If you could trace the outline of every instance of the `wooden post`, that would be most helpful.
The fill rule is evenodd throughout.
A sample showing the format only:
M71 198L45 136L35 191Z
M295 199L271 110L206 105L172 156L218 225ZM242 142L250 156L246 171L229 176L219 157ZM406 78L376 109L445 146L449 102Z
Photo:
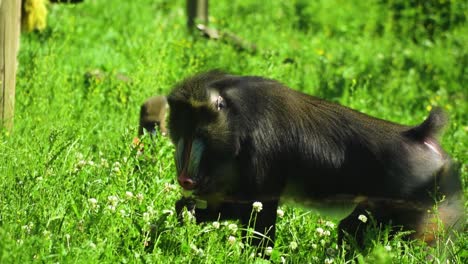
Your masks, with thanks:
M195 22L198 21L203 24L206 25L208 24L208 0L188 0L186 1L187 7L186 5L187 11L187 25L189 30L193 29L195 25Z
M0 129L5 128L9 131L11 131L13 127L14 107L15 99L15 88L17 63L16 58L19 46L20 28L20 23L21 0L0 0Z

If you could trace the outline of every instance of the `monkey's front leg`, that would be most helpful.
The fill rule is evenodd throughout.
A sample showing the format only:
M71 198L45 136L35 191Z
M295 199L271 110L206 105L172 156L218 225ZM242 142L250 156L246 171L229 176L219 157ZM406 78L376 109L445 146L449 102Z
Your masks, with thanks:
M176 211L180 223L182 223L182 211L185 206L189 212L190 211L194 213L197 223L224 220L239 220L244 227L252 228L256 232L253 234L248 234L247 229L243 229L242 236L245 242L255 246L259 246L263 248L274 245L275 237L275 231L276 215L278 204L278 200L270 201L263 201L261 208L258 212L253 208L254 201L250 202L246 201L226 201L212 207L209 203L203 208L197 207L197 201L193 198L182 198L176 202Z

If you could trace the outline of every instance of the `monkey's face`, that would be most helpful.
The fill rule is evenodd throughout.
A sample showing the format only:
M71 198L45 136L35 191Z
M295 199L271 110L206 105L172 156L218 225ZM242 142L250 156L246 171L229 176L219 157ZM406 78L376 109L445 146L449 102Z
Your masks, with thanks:
M190 80L172 90L168 98L170 108L169 123L169 134L176 147L175 154L175 160L178 177L177 179L182 188L193 191L196 196L206 196L225 193L230 191L225 189L220 189L220 186L234 187L237 171L236 156L238 145L228 117L230 113L229 104L221 93L217 90L204 83L192 84Z

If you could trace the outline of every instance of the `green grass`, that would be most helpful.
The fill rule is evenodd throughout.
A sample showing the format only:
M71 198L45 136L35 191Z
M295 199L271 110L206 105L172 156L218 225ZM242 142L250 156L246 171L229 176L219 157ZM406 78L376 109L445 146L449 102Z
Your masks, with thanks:
M468 81L468 28L466 22L467 4L463 1L432 1L425 10L420 6L410 6L404 1L225 1L210 1L210 26L233 33L256 45L258 52L241 51L231 44L190 35L185 28L184 1L147 0L143 1L122 1L86 0L81 5L50 5L47 30L21 35L14 129L11 133L1 132L0 138L0 262L93 263L242 263L263 261L250 256L254 249L240 245L240 231L234 232L223 222L218 229L211 224L178 226L176 217L169 212L180 195L176 185L172 146L167 138L157 138L153 144L145 137L147 151L140 157L130 144L137 131L139 105L149 96L168 93L172 85L186 76L213 68L219 68L238 74L266 76L277 79L293 88L337 102L378 117L406 124L417 124L427 116L430 107L440 106L449 113L450 123L441 139L443 146L462 167L462 176L466 194L468 174L468 98L466 85ZM336 220L305 210L284 205L284 217L278 219L277 239L271 262L305 263L346 262L336 245ZM416 242L409 243L397 238L388 241L384 232L376 235L379 239L367 255L359 255L353 260L363 263L424 263L431 254L435 263L467 262L468 234L460 233L455 244L442 244L429 249ZM98 68L107 75L103 80L86 80L85 73ZM145 250L151 222L157 238L152 251ZM125 83L115 76L121 73L132 79ZM432 20L431 31L422 25ZM320 234L317 228L331 231Z

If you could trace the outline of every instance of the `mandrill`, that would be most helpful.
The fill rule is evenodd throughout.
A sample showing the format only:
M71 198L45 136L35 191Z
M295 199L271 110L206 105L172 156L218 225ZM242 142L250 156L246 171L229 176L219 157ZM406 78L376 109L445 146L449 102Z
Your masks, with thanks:
M166 129L166 114L168 106L167 101L165 96L154 96L147 99L142 105L140 111L140 116L139 125L138 136L142 136L144 134L144 130L151 134L155 134L158 128L163 136L165 136L167 132Z
M436 232L459 227L464 223L463 195L460 177L455 166L436 140L436 136L445 123L444 115L440 109L433 110L422 124L414 126L401 125L369 116L346 107L293 90L274 80L252 76L236 76L217 71L211 71L187 79L176 85L167 97L170 110L168 121L169 135L176 147L175 158L178 182L184 190L192 192L193 197L183 198L176 203L176 210L180 213L184 206L193 211L198 222L226 219L239 219L243 225L251 224L255 229L269 237L268 241L253 239L252 244L273 245L275 237L275 226L277 207L280 201L292 201L308 207L332 211L337 210L346 214L339 224L338 237L339 244L348 234L360 247L364 246L365 225L357 218L362 215L373 219L377 225L391 224L394 230L412 231L408 238L423 240L430 244L435 241ZM257 214L256 223L249 222L252 210L252 203L257 201L263 203L263 209ZM438 210L433 210L437 204Z
M144 135L145 131L151 136L156 135L158 130L162 136L167 136L166 122L166 118L168 107L167 100L165 96L154 96L149 98L141 105L140 109L140 113L138 133L138 137L135 137L132 142L133 146L139 148L139 152L143 152L144 148L142 143L139 138Z

